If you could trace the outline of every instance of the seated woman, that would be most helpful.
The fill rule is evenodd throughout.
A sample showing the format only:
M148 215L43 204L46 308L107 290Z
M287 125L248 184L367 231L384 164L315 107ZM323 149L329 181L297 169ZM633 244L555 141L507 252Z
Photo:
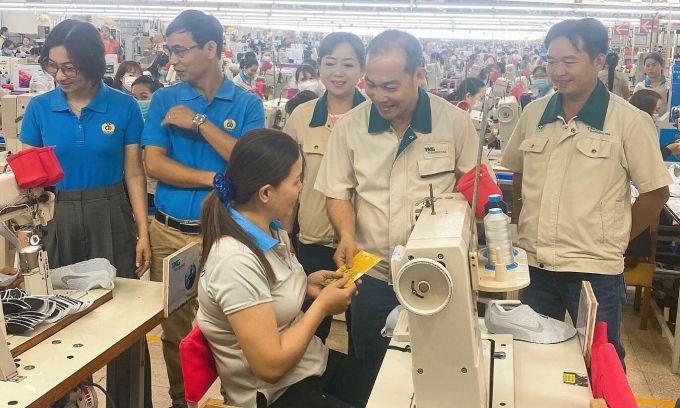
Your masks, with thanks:
M479 110L481 109L480 105L486 93L486 87L484 82L478 78L470 77L461 81L456 90L449 99L451 103L463 110L469 112L474 109Z
M347 278L336 272L318 271L307 276L291 249L287 233L281 229L279 219L292 217L302 188L303 158L298 144L285 133L270 129L257 129L247 133L235 144L226 174L216 174L214 180L215 189L204 202L201 219L204 251L201 260L202 272L199 285L197 323L210 345L228 404L245 408L276 407L336 407L365 406L374 380L367 376L360 363L342 354L326 348L314 334L321 321L327 316L344 312L357 292L357 285L351 282L346 289ZM305 297L316 298L305 314L300 311ZM328 278L337 280L326 285Z

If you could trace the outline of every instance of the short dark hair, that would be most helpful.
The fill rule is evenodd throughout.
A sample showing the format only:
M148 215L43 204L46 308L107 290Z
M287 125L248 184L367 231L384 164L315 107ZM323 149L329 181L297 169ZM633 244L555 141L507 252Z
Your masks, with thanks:
M659 53L655 52L652 52L645 55L643 62L645 64L648 59L652 59L658 62L663 68L664 63L664 59L663 58Z
M381 33L370 42L367 48L366 55L382 55L393 50L398 49L402 51L406 59L405 70L408 74L414 74L423 64L422 48L420 42L412 35L403 31L391 29Z
M128 60L122 62L119 66L114 76L113 82L115 88L120 90L122 87L122 77L127 73L131 71L138 71L141 76L142 68L138 62L132 60Z
M366 49L361 39L357 35L346 32L334 32L324 37L320 44L318 51L318 56L319 62L324 57L332 53L334 49L341 44L346 43L350 45L354 51L362 68L365 66L366 53Z
M656 92L650 89L640 89L634 93L629 100L630 104L647 113L651 116L655 113L657 101L661 99L661 96Z
M579 51L584 51L589 55L591 59L595 59L599 54L606 54L608 47L608 32L605 26L599 20L592 18L583 18L581 19L570 19L562 21L552 26L548 32L544 41L544 47L548 49L550 45L555 38L563 37L567 38L574 48Z
M317 78L318 76L316 69L310 65L306 64L301 64L296 70L295 75L295 79L297 82L301 73L306 73L310 74L313 78Z
M542 71L542 73L546 74L547 76L547 70L545 66L541 65L540 66L536 66L532 71L532 75L536 75L537 72Z
M481 89L485 87L485 83L479 78L470 77L463 80L459 85L456 90L455 94L458 101L463 101L467 93L469 93L472 95L476 95Z
M15 45L14 41L7 39L2 44L2 48L8 48L12 46L13 45Z
M289 115L300 105L311 100L318 98L318 96L315 92L308 90L304 90L299 92L292 98L286 103L285 108L287 114Z
M247 56L241 60L239 65L240 69L245 69L252 66L256 65L259 66L259 62L255 56Z
M9 28L4 26L0 28L0 34L3 34L9 31L8 29Z
M202 49L208 41L213 41L217 44L216 51L216 55L220 56L222 52L224 35L222 25L216 17L205 13L199 10L185 10L178 15L168 26L166 30L166 37L176 32L189 32L198 46Z
M29 55L34 56L39 56L41 53L42 49L43 48L39 46L37 47L32 47L29 52Z
M151 76L147 75L143 75L139 77L132 83L131 88L137 85L147 85L152 93L153 93L164 86L158 81L154 80Z
M58 46L63 46L67 51L72 62L83 76L91 82L96 83L102 80L104 76L106 67L104 46L98 31L92 24L71 19L67 19L55 26L48 36L43 47L39 61L40 65L49 60L49 54L51 49Z

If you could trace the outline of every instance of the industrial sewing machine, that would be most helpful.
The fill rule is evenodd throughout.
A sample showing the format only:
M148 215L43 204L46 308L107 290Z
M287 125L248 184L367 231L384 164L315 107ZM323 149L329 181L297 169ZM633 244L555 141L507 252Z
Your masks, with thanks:
M478 323L477 308L478 291L497 292L514 291L529 285L529 276L526 254L522 249L514 248L516 266L501 276L489 263L486 248L477 248L476 228L469 204L460 194L448 194L440 197L431 197L415 209L416 222L406 246L397 246L391 259L392 283L400 304L404 307L394 335L411 342L412 358L412 374L415 397L414 406L423 408L451 406L465 408L514 407L512 335L482 334Z
M14 175L10 170L0 174L0 235L9 241L16 250L18 261L18 272L23 279L23 287L30 295L49 295L53 293L52 284L49 274L49 266L47 254L42 248L41 243L42 230L53 216L55 195L41 188L27 189L20 189L17 184ZM10 380L16 377L16 368L11 354L5 340L6 336L4 314L0 306L0 380Z

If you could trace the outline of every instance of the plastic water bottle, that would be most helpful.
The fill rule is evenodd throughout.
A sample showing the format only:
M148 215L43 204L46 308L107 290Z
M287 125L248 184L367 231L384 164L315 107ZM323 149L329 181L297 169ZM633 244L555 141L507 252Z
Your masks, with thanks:
M487 251L490 263L495 266L500 263L508 266L514 262L512 243L510 237L510 218L499 208L491 208L488 213L484 218L484 224L487 247Z
M491 208L500 208L504 213L508 213L507 205L502 199L501 194L492 194L488 196L488 200L485 206L485 211L488 215L488 213Z

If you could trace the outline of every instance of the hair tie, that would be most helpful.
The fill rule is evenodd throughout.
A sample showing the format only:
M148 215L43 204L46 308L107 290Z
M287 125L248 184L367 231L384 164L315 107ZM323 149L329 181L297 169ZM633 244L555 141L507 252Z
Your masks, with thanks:
M233 200L235 196L234 187L233 182L223 174L218 172L214 175L213 183L216 193L221 202L225 205L230 205L231 200Z

